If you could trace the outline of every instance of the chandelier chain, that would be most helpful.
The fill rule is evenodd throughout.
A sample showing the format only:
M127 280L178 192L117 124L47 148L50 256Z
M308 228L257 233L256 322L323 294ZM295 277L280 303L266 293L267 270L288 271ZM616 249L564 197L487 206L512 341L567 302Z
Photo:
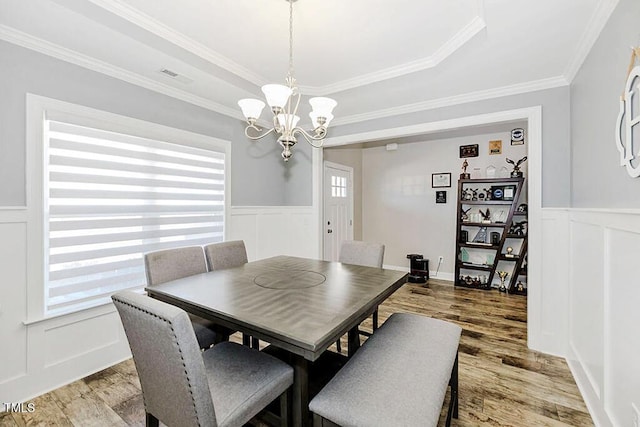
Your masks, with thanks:
M289 66L288 75L293 78L293 0L289 0L290 12L289 21Z

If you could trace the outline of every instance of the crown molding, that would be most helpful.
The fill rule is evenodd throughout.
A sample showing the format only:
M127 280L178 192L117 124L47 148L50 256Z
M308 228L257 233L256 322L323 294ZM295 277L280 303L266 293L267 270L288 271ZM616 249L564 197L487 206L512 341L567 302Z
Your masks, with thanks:
M123 19L205 60L258 86L261 86L269 82L261 76L240 65L226 57L210 49L204 45L165 25L159 21L126 4L126 3L120 0L89 0L94 4Z
M213 101L170 86L89 56L63 47L20 31L8 26L0 24L0 39L5 41L85 68L153 91L236 119L244 120L240 112Z
M570 85L563 75L550 78L495 88L479 91L448 97L425 101L359 114L337 118L332 122L332 126L337 126L401 115L468 103L521 94Z
M619 2L619 0L601 0L595 10L588 23L585 31L582 36L575 54L565 70L563 74L567 81L571 83L577 74L611 15Z
M465 44L486 27L486 23L484 19L484 0L476 0L476 16L456 34L441 46L438 50L428 57L352 78L321 86L298 86L302 93L313 96L321 96L338 92L401 76L423 70L433 68ZM177 46L258 86L270 83L267 79L175 30L155 19L128 5L121 0L89 0L94 4L123 19Z
M435 52L431 56L374 72L365 74L354 78L344 80L331 84L319 87L305 86L300 86L301 91L306 94L311 95L318 96L331 94L398 77L431 68L435 67L473 38L473 37L486 28L486 23L481 16L476 16L460 31L445 43Z

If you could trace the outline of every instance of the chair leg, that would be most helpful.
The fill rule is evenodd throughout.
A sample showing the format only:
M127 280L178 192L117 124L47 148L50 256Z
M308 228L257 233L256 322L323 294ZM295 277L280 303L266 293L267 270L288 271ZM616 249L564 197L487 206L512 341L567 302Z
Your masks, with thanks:
M159 427L159 421L156 417L151 414L147 412L145 412L146 416L146 423L145 421L146 427Z
M251 347L254 349L259 349L259 339L255 338L256 337L251 337Z
M250 335L243 333L242 335L243 345L249 347L251 343L250 344L251 339Z
M340 354L342 350L341 347L341 342L339 338L336 342L336 346L338 354L339 352Z

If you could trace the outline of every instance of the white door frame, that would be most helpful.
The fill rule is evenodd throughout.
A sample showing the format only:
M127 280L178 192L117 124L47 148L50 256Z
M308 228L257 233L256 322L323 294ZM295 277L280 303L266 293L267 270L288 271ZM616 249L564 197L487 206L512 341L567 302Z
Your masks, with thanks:
M353 193L354 185L353 181L354 177L354 171L353 167L329 161L323 161L323 180L326 172L326 168L330 168L339 170L345 172L349 175L347 191L349 195L348 215L350 223L347 227L347 233L346 240L353 240L354 236L354 227L353 223L354 219L354 195ZM323 181L322 206L322 214L321 221L324 228L327 220L324 216L326 212L326 195ZM322 242L323 248L322 255L324 260L324 244L325 232L323 227Z
M528 121L528 206L529 212L528 223L529 229L535 232L528 235L528 316L527 327L528 347L532 349L543 349L542 322L542 200L541 194L542 184L542 106L534 106L526 108L497 112L394 128L377 130L330 138L325 141L324 147L332 147L399 137L412 136L462 128L515 121ZM323 192L323 183L322 150L314 150L313 163L313 199L318 218L323 218L323 207L319 200ZM319 254L323 254L323 238L319 238ZM318 219L318 229L322 233L322 220Z

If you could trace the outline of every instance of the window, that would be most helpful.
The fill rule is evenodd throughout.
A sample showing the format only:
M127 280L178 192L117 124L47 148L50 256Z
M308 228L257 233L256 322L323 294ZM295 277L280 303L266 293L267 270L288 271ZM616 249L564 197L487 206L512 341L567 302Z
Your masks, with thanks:
M145 252L187 245L200 245L223 240L225 220L225 149L213 150L110 131L58 120L44 119L44 162L43 188L44 240L44 315L72 311L105 302L111 294L123 289L140 288L146 283L142 256Z
M336 176L331 175L331 189L332 197L336 197L345 198L347 197L347 181L346 177Z

